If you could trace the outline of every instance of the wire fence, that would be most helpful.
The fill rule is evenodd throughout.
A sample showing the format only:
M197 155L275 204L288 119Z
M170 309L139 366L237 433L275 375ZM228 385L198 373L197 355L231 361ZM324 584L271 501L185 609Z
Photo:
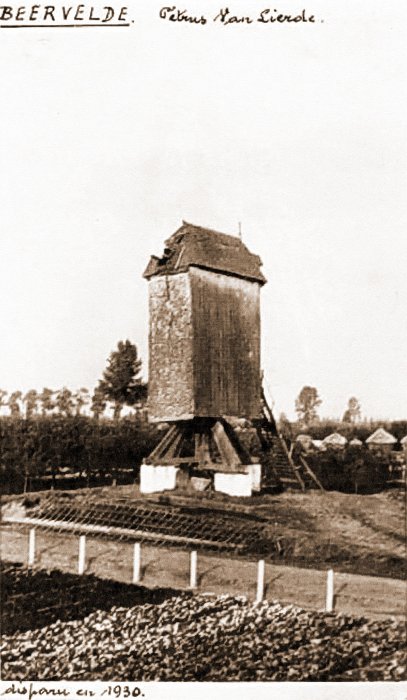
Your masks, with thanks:
M12 512L3 516L3 522L38 527L60 533L69 532L80 535L85 534L94 534L99 537L131 542L152 543L156 546L191 548L210 551L223 551L239 555L273 555L281 553L283 548L282 539L267 521L245 519L234 514L223 514L217 513L215 517L208 512L190 514L184 513L175 508L135 505L124 499L114 499L102 502L78 503L67 502L62 498L52 498L43 500L24 514Z

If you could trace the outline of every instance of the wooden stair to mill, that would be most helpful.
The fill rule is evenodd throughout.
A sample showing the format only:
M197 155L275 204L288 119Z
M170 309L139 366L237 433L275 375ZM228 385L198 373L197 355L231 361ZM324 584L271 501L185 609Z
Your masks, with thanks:
M254 423L255 425L264 456L265 478L265 486L289 488L303 491L317 488L323 491L323 487L303 457L300 457L299 464L295 464L284 438L279 432L274 417L263 392L262 393L262 418Z

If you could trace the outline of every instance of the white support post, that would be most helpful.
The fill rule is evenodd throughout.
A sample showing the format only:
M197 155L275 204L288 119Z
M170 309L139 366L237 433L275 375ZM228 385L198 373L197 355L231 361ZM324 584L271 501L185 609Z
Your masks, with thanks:
M327 573L326 596L326 612L332 612L334 605L334 573L333 569L329 569Z
M86 535L81 535L79 539L79 547L78 570L78 574L80 575L84 574L85 569L86 553Z
M29 567L33 567L35 560L35 537L36 535L35 528L31 528L29 532L28 551L28 556L27 563Z
M139 583L141 579L141 547L140 543L134 543L133 570L133 584Z
M190 588L193 589L197 588L197 552L195 551L191 551L190 560Z
M265 567L265 560L259 560L258 563L257 580L257 584L256 603L262 602L264 595L264 589Z

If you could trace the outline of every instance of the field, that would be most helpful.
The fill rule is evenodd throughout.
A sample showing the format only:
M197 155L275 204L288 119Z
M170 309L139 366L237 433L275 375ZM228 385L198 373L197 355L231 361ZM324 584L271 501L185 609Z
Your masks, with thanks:
M209 497L173 494L145 497L141 497L135 485L68 492L45 492L27 497L10 497L3 507L3 513L15 509L30 516L41 514L55 519L120 526L126 528L152 530L170 538L176 536L189 538L189 545L199 546L199 540L217 541L216 548L250 559L262 557L271 562L320 569L334 566L337 571L399 579L405 579L405 491L401 489L388 490L378 494L360 495L311 491L306 493L288 492L278 495L263 495L249 500L233 499L216 494Z
M24 631L16 628L2 639L3 680L40 680L189 681L286 681L402 680L405 676L405 632L403 624L394 620L370 621L359 616L308 611L292 605L285 606L276 601L254 604L243 597L195 595L178 591L153 592L134 586L120 586L91 577L80 578L57 572L25 573L21 568L9 566L4 575L6 594L3 605L7 614L18 599L19 608L32 609L32 593L42 602L43 610L30 621L22 617ZM68 603L67 591L84 606L63 605L64 596ZM55 613L59 615L58 621L50 622ZM63 608L56 612L59 603Z
M287 681L401 680L405 678L405 628L403 622L405 583L405 493L399 489L361 496L331 492L265 494L249 500L232 499L216 494L200 496L176 492L142 498L135 485L63 492L45 492L5 498L2 509L2 559L10 562L3 570L3 598L2 679L44 680ZM335 613L324 613L326 568L335 568ZM142 542L142 585L131 585L134 539ZM36 566L31 570L21 565L27 559L27 529L36 521ZM266 561L265 600L255 605L257 561L262 556ZM198 591L192 595L189 586L189 551L198 550ZM87 533L86 575L77 576L79 533Z
M220 594L246 595L253 600L256 592L257 560L262 557L266 560L265 597L269 600L276 598L285 604L293 603L310 610L323 609L325 601L326 569L335 569L335 610L354 615L362 614L377 619L391 615L401 618L405 612L404 493L395 489L380 494L360 496L335 493L285 493L277 496L263 495L249 501L220 497L200 498L176 494L141 497L134 486L77 491L63 494L46 492L25 497L8 497L3 506L3 515L46 516L69 521L72 529L36 527L36 565L40 568L58 568L75 574L78 569L78 535L87 532L86 572L125 583L132 582L133 543L136 539L142 543L142 583L150 588L164 586L185 590L189 584L189 551L198 550L198 591ZM2 559L18 562L27 562L27 525L2 523ZM116 527L114 536L93 532L92 527L103 522ZM139 536L128 534L130 528Z

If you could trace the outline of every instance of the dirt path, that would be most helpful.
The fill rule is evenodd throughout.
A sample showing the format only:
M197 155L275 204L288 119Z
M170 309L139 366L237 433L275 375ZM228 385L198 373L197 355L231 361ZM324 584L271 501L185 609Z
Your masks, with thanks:
M406 612L406 583L400 580L343 573L335 573L335 610L375 618L381 618L391 616L404 617ZM265 579L267 600L276 599L284 603L294 603L305 608L322 609L325 604L326 571L267 564ZM198 585L200 591L239 594L254 598L256 589L257 565L253 562L198 553ZM142 584L148 586L168 586L178 588L187 588L189 584L189 556L187 552L171 549L142 546ZM128 543L109 541L88 537L86 549L86 571L103 577L125 582L132 581L133 546ZM64 535L36 530L36 566L43 568L57 568L76 573L78 562L78 538L69 534ZM10 526L1 528L1 556L4 561L27 562L28 533Z

